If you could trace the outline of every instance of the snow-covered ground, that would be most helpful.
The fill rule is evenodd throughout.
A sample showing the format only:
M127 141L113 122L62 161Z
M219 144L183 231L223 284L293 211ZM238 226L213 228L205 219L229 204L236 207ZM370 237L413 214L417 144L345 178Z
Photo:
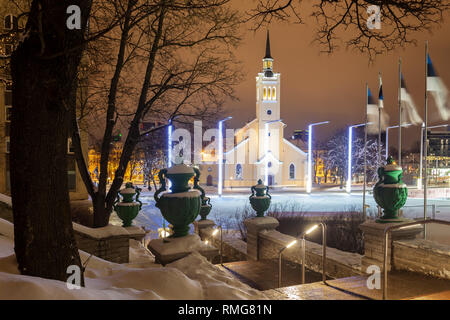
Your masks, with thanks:
M356 191L350 195L344 192L322 191L316 191L309 195L305 193L287 192L283 192L278 191L272 193L272 202L270 210L282 209L309 212L331 212L355 210L362 210L362 192ZM226 193L221 197L207 192L207 196L211 198L212 210L208 217L216 222L223 221L232 221L237 212L242 212L246 206L252 212L249 201L250 190L247 194L239 192L233 193ZM139 226L143 226L147 229L152 230L162 227L163 219L159 209L155 207L155 202L151 194L147 192L143 194L140 199L145 203L140 213L135 220L135 224ZM423 217L423 199L414 199L410 198L407 201L404 211L404 216L411 219ZM436 219L450 220L450 201L445 199L429 199L428 204L436 204L437 208ZM369 212L370 210L374 215L377 207L372 195L367 194L366 199L367 204L370 205ZM115 224L121 224L120 220L117 216L113 215L113 220ZM428 206L428 213L431 217L432 208Z
M85 274L86 288L69 290L65 282L34 277L19 275L14 251L13 232L13 225L5 220L0 219L0 299L128 299L159 299L182 300L196 300L215 299L219 300L240 299L266 299L264 294L240 282L230 275L214 266L198 253L194 252L188 256L163 267L154 263L154 257L137 241L132 240L130 251L130 264L118 264L109 262L93 256L89 261ZM81 259L84 263L90 255L80 250Z

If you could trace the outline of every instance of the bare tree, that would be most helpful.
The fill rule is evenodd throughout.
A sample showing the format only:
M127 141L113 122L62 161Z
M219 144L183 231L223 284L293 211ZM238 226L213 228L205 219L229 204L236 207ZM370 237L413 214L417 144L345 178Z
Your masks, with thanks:
M67 142L69 131L69 106L74 104L77 87L77 75L85 41L87 21L91 8L91 0L33 0L31 4L25 29L20 34L20 40L11 57L12 92L11 143L10 165L11 173L11 192L14 218L15 244L15 252L20 272L23 274L66 281L68 276L67 267L71 265L82 267L72 228L69 199L67 172ZM66 26L66 10L71 5L78 5L81 10L81 30L69 30Z
M119 27L105 37L100 38L102 46L107 39L108 45L118 47L113 63L104 63L104 74L112 74L107 90L95 101L100 107L96 114L105 114L104 120L98 188L94 186L82 155L76 112L72 109L73 139L79 170L93 202L94 210L94 226L99 227L107 225L114 201L123 182L125 173L134 149L144 135L162 129L165 125L159 126L144 132L140 132L140 123L148 119L164 120L166 124L176 117L179 122L188 122L190 118L201 118L215 113L220 110L225 98L233 96L233 86L239 78L238 66L230 51L239 41L238 27L241 21L237 12L228 7L230 0L195 0L187 2L180 0L141 1L135 0L117 0L110 3L101 3L102 14L125 17ZM119 163L110 190L106 191L108 161L113 132L118 126L126 127L127 133ZM98 25L90 27L104 28L101 17L95 20ZM102 83L97 86L102 89Z
M442 23L443 13L449 9L450 5L448 0L399 1L395 0L316 0L308 2L312 4L312 15L317 23L316 36L315 41L320 44L324 52L331 53L337 48L340 40L344 41L347 47L354 48L368 54L370 58L374 56L407 44L415 44L417 40L413 39L414 32L428 30ZM274 21L288 21L302 23L301 11L300 7L306 5L304 0L258 0L255 8L249 12L249 20L254 21L254 29ZM382 25L381 29L371 29L367 23L372 14L377 14L377 10L368 13L369 6L378 6Z

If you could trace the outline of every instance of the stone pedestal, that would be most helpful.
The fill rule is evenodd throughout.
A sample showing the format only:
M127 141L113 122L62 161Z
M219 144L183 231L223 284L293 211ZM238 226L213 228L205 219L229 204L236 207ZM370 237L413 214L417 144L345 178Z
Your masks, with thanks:
M384 230L390 226L398 226L400 223L377 223L374 221L367 221L360 225L360 227L364 234L364 240L365 254L362 260L362 271L364 274L370 265L377 265L382 271L384 258L383 254L384 250L383 244L384 238ZM394 230L390 232L388 243L388 256L387 267L389 272L391 270L392 252L391 253L392 241L397 240L402 240L415 239L417 235L423 231L423 226L418 226L416 227L412 227L401 230ZM413 220L405 220L404 223L413 222Z
M150 241L148 247L150 251L154 254L156 263L164 265L185 257L191 253L196 251L207 258L210 261L219 254L219 250L212 246L201 241L200 237L196 234L191 234L186 236L177 238L173 238L155 239Z
M203 236L201 231L208 228L212 228L215 226L215 222L211 220L207 219L206 220L202 220L194 221L194 231L200 236L202 240L205 240Z
M259 258L258 238L258 234L264 230L274 230L279 224L278 220L272 217L255 217L257 218L248 219L244 221L244 223L247 229L247 256L249 260L258 260Z

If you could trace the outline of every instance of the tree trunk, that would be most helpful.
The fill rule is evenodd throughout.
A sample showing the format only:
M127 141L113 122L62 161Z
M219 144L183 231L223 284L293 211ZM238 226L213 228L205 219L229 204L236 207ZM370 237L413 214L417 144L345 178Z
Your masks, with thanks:
M28 35L13 54L11 64L13 84L13 103L11 127L11 189L14 219L15 251L19 269L22 274L64 281L68 278L67 267L71 265L82 266L73 232L69 200L67 164L67 141L70 123L69 110L70 98L76 87L76 76L82 53L86 20L90 12L91 0L34 0L32 4L26 31ZM82 9L82 30L67 30L66 25L66 8L71 5L77 5ZM84 281L81 272L81 286Z

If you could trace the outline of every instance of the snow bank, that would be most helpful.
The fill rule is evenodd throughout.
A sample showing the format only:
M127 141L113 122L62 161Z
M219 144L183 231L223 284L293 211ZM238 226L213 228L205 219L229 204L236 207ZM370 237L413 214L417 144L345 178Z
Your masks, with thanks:
M13 247L14 243L12 237L13 225L0 218L0 299L69 299L115 299L119 300L140 299L198 300L209 299L264 299L265 297L262 293L247 286L213 265L202 256L196 252L165 267L155 265L153 256L137 241L131 240L130 255L130 264L118 264L109 262L79 250L83 263L90 257L85 273L85 287L78 290L69 290L65 282L35 277L19 275Z
M190 255L183 259L178 260L167 265L169 267L178 269L181 271L191 279L194 279L200 282L203 288L204 298L210 300L231 300L254 299L266 299L265 295L261 292L251 288L245 284L237 280L230 274L217 268L213 265L203 256L197 252L190 253Z
M212 249L212 247L203 242L197 234L191 234L184 237L176 238L167 238L163 241L160 239L151 240L149 245L158 252L163 255L167 255L176 254L182 252L187 252L200 251L205 250Z

